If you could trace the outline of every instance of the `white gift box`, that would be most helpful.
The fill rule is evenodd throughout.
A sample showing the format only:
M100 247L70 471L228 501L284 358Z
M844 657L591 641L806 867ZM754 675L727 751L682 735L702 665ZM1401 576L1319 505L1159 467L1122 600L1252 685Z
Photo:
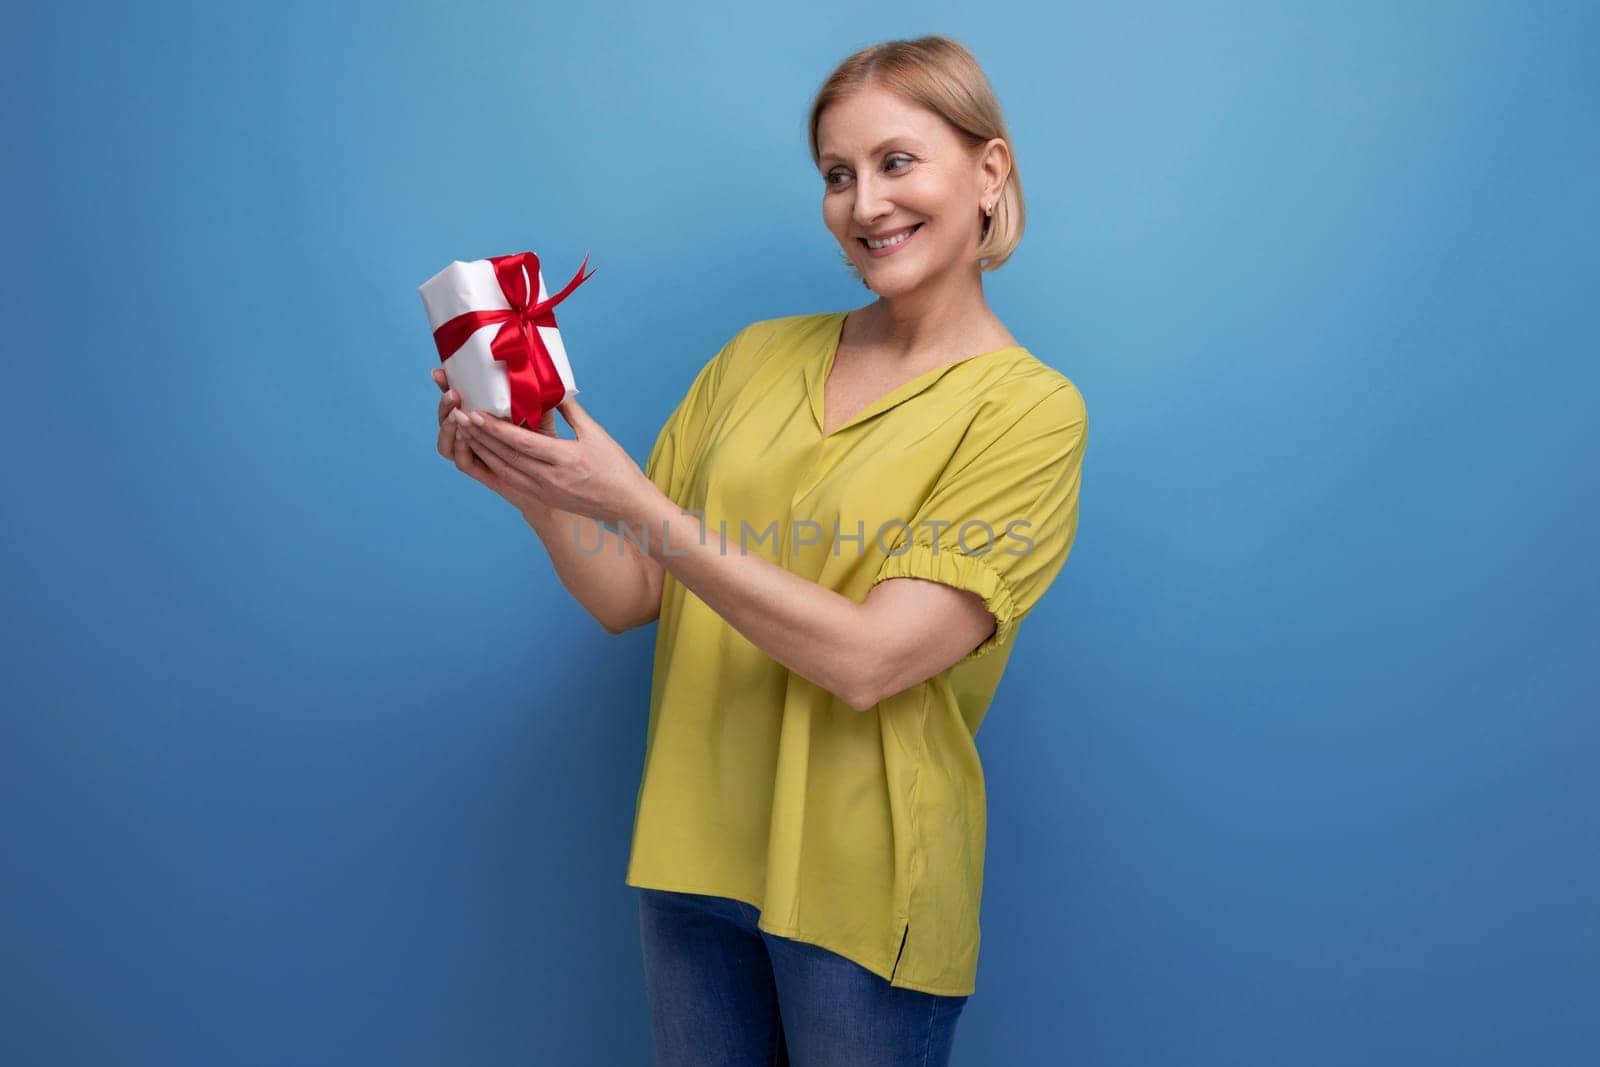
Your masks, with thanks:
M458 392L462 408L491 413L502 418L510 418L512 407L511 383L506 363L496 360L490 346L503 329L517 329L515 321L490 323L474 330L460 346L441 361L450 387ZM494 259L454 261L418 288L432 330L467 312L508 311L514 309L496 274ZM558 328L535 323L535 328L565 389L561 399L579 393ZM533 257L535 278L529 279L526 262L518 266L524 293L530 292L529 282L536 284L535 301L540 303L550 298L537 259ZM553 322L553 309L546 313Z

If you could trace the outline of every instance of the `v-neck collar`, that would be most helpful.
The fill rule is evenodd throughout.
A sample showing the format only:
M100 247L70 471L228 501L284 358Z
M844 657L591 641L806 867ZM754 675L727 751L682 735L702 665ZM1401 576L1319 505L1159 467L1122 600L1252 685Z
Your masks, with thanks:
M901 384L868 404L830 434L824 433L825 421L824 399L825 385L835 361L848 311L825 313L832 321L819 331L822 341L819 352L807 360L805 382L811 409L819 435L826 440L837 436L850 428L923 392L949 372L976 359L1004 352L1024 350L1024 346L1012 345L965 357L957 361L931 369Z

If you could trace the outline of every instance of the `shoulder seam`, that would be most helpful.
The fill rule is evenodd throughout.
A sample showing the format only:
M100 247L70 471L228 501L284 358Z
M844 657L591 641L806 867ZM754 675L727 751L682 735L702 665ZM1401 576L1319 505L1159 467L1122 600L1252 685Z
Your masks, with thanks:
M954 471L947 472L946 476L954 476L958 475L991 450L1009 434L1036 409L1058 393L1069 389L1078 392L1069 380L1060 384L1029 404L1016 417L1012 419L997 433L989 444L978 450L964 463ZM1087 425L1087 412L1083 417L1064 424L1058 429L1065 429L1078 424Z

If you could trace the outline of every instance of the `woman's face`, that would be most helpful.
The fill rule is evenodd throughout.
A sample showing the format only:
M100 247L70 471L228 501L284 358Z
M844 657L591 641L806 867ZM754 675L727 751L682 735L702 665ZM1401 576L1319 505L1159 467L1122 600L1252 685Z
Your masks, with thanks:
M1005 143L998 138L986 144L983 163L942 118L878 86L867 86L826 106L818 122L819 167L824 179L823 212L825 223L869 288L882 297L893 298L958 268L977 270L976 253L984 217L983 204L996 199L1006 177ZM874 251L865 239L897 235L914 228L912 235L898 246Z

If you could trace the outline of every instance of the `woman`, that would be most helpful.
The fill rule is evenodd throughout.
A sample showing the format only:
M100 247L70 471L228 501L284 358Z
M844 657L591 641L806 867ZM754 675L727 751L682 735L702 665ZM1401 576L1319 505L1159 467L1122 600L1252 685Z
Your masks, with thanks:
M659 618L645 761L626 883L639 889L645 978L659 1063L944 1063L976 972L986 819L984 781L974 740L1023 620L1062 567L1075 535L1087 416L1079 390L1016 341L986 304L980 275L1003 264L1022 235L1023 199L1002 114L980 66L958 42L938 36L880 44L849 57L825 82L811 107L810 147L824 184L823 217L851 268L878 299L859 309L754 321L704 365L661 431L643 472L573 398L560 406L576 437L561 439L549 414L536 433L458 407L448 390L440 403L440 453L517 506L541 537L566 588L614 634Z

